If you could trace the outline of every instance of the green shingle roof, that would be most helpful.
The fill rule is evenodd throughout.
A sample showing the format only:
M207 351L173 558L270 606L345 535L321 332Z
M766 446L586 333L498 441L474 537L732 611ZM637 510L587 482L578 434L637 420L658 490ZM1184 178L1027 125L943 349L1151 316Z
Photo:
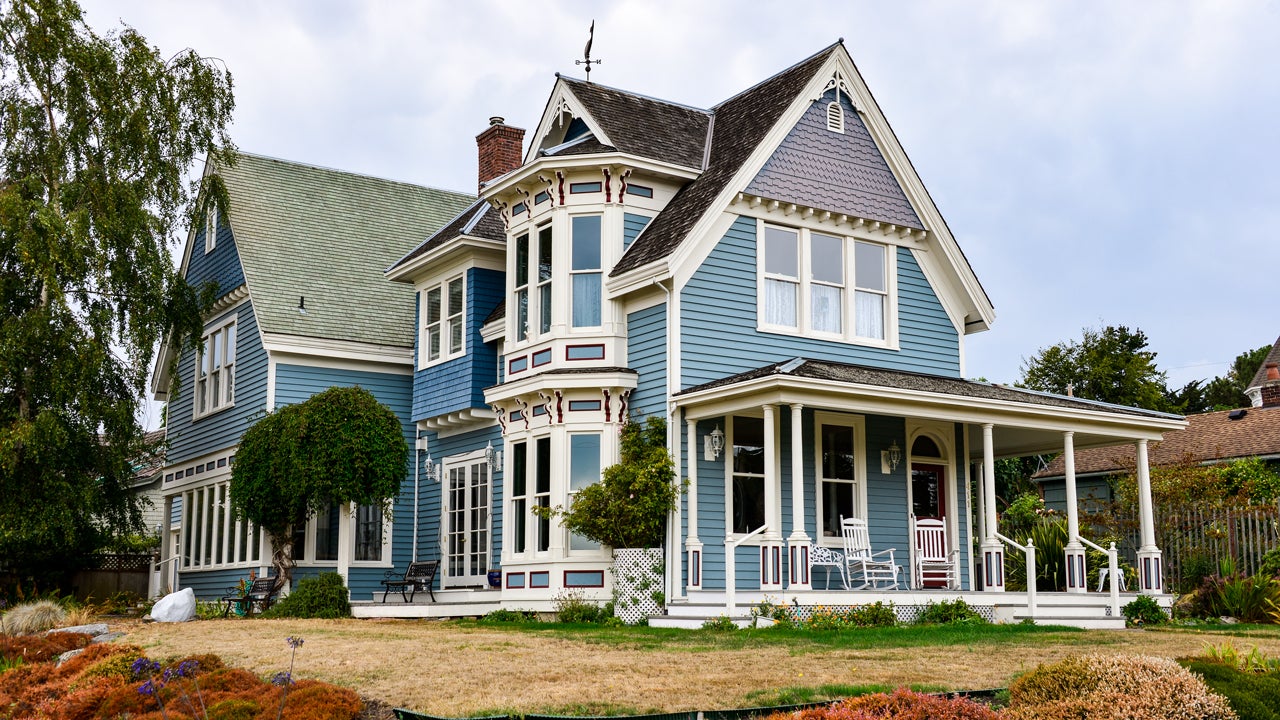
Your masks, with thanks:
M263 332L412 348L414 341L414 288L386 280L382 271L436 231L475 200L473 196L243 153L235 167L221 170L231 202L228 215L259 326ZM299 298L305 298L306 314L298 312Z

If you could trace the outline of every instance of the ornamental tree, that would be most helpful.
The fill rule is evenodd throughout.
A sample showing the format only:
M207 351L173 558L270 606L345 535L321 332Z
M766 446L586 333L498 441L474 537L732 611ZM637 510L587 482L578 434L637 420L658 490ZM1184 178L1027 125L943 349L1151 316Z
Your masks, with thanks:
M266 530L275 550L272 561L281 583L287 582L293 569L291 529L330 504L378 505L387 514L406 474L409 448L399 418L366 389L332 387L297 405L284 406L264 416L245 432L238 448L229 485L232 510Z
M1131 330L1124 326L1109 326L1101 330L1085 328L1079 341L1067 341L1042 349L1023 363L1021 386L1064 395L1069 392L1081 398L1159 411L1172 410L1166 394L1166 374L1158 370L1155 363L1156 353L1148 350L1148 339L1141 330Z
M170 253L173 238L194 218L195 199L203 190L218 194L215 179L188 180L193 162L204 153L224 164L235 159L226 131L234 104L230 73L189 49L167 58L129 26L101 37L86 26L79 6L71 0L0 0L0 300L5 308L0 320L0 556L9 570L24 574L63 569L107 536L141 529L137 500L128 490L134 463L148 453L137 417L152 350L164 335L200 338L202 313L212 300L213 288L192 289L176 271Z

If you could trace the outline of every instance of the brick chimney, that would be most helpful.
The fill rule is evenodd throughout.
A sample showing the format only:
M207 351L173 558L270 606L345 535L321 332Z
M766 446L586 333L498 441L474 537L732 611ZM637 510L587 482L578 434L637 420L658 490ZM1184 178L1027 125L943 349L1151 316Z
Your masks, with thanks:
M1262 407L1275 407L1280 406L1280 366L1275 362L1269 362L1265 364L1266 371L1265 380L1261 388Z
M478 149L478 183L481 190L488 181L501 176L519 167L522 163L522 146L525 129L507 126L501 116L490 117L490 126L476 137Z

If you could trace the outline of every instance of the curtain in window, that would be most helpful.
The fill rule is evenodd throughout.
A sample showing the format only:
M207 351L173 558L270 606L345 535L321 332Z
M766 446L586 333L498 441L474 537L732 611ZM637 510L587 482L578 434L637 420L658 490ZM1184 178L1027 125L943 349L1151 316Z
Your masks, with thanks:
M856 307L856 334L860 337L884 340L885 323L884 318L884 297L878 294L859 291L855 293Z
M573 274L572 291L573 304L572 311L574 327L597 327L601 325L601 275L597 273Z
M811 321L813 330L820 332L837 333L842 332L841 313L841 304L842 293L840 288L825 285L813 284L811 288Z
M796 327L798 323L797 302L798 284L796 283L767 278L765 282L765 301L766 323L772 325Z

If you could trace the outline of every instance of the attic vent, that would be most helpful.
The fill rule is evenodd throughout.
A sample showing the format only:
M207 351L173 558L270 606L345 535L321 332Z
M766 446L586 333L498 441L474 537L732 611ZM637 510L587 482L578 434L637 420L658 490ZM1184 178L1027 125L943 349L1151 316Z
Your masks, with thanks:
M1233 420L1232 421L1241 419L1247 415L1248 411L1247 409L1238 409L1230 412L1228 416L1229 420Z
M839 103L833 101L827 105L827 122L829 131L840 133L844 134L844 114L843 109Z

